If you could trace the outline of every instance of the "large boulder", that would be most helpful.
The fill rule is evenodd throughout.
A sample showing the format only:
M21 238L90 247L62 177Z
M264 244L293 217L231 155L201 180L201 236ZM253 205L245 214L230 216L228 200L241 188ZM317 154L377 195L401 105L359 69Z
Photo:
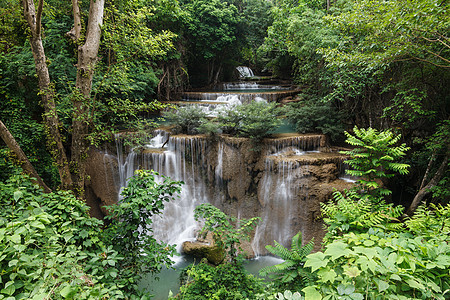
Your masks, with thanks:
M195 241L187 241L182 244L183 253L193 256L200 259L206 258L210 264L218 265L224 261L226 255L224 249L216 244L213 237L212 233L208 233L205 238L199 238Z

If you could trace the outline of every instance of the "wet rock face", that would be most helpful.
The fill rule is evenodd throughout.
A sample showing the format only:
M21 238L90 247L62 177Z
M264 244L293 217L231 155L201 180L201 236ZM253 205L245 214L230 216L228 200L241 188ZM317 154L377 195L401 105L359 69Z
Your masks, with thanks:
M205 238L197 238L197 240L192 242L191 241L187 241L182 244L182 249L183 253L193 256L200 259L206 258L210 264L218 265L224 261L225 257L225 253L224 249L218 246L215 242L212 234L208 233Z
M117 203L119 187L118 184L118 166L117 157L95 149L90 149L87 162L87 168L86 172L90 179L87 181L86 192L87 204L91 207L90 214L96 217L101 218L107 214L104 206L112 205Z

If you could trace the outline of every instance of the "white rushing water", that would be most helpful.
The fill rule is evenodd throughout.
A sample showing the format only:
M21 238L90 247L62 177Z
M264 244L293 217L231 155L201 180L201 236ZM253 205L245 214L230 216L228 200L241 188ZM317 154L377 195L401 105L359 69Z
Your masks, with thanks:
M132 150L125 158L122 148L119 138L117 144L118 149L120 180L122 187L126 186L126 179L132 176L137 168L151 169L162 175L170 177L172 180L181 181L185 183L182 187L180 197L166 203L163 213L159 216L155 216L153 220L153 233L155 238L170 244L175 244L179 253L180 251L182 242L194 239L197 225L194 219L194 207L202 203L208 202L207 189L199 174L198 167L201 163L202 159L201 153L205 151L206 144L203 139L195 138L169 138L166 132L160 131L147 143L147 151L139 155ZM159 148L168 140L167 147L163 149ZM190 160L185 158L190 156Z
M253 72L249 67L245 66L239 66L236 68L240 75L240 77L244 78L249 77L254 77L254 73Z

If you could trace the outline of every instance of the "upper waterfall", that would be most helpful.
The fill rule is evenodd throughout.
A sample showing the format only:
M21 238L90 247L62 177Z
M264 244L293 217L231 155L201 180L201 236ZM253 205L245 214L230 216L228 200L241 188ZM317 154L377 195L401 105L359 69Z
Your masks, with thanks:
M254 75L253 70L246 66L239 66L236 68L239 73L241 78L253 77Z

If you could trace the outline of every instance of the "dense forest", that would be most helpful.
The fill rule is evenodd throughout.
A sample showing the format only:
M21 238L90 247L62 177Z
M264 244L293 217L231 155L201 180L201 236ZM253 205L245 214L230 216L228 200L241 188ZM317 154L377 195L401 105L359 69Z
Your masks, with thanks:
M122 204L111 207L106 221L90 218L85 204L86 160L88 149L112 140L117 131L151 132L157 125L145 115L165 109L167 100L178 100L184 91L237 79L236 66L249 66L260 76L292 80L301 90L294 103L283 106L283 113L301 133L324 133L336 145L351 145L353 149L346 152L353 174L361 178L354 189L336 193L333 199L323 205L323 217L328 231L321 251L311 254L311 243L302 246L301 236L294 236L290 250L280 245L268 246L268 250L284 259L287 264L264 270L263 274L275 274L272 281L264 283L245 273L235 250L243 231L227 222L229 218L210 207L199 208L199 216L223 225L215 235L231 258L229 262L214 268L205 264L191 269L177 299L369 299L447 299L450 294L450 205L450 118L450 32L449 3L444 0L377 1L367 0L71 0L0 0L0 271L0 299L150 299L137 285L142 272L158 272L164 264L169 265L173 247L154 240L151 235L132 234L151 224L151 216L159 213L170 198L180 190L182 183L168 179L159 185L151 172L139 171L124 191ZM261 108L269 123L272 115ZM252 229L254 220L243 226Z

